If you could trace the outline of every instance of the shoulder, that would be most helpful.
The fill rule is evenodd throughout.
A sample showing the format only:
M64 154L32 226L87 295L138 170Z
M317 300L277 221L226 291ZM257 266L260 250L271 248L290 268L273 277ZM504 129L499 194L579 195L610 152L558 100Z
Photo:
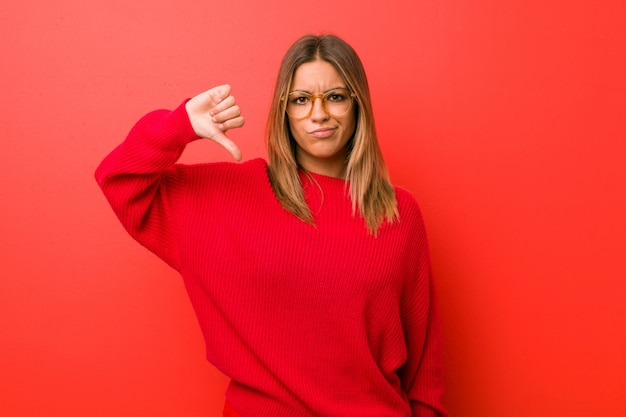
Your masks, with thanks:
M407 190L401 187L396 186L394 187L398 208L399 214L401 219L408 216L409 218L417 220L422 221L422 213L419 205L417 201L413 195Z
M416 239L421 240L425 238L426 232L422 211L418 202L411 192L402 187L394 186L398 210L398 220L393 223L393 227L398 231L405 234L412 239Z
M216 162L199 164L185 165L178 165L177 168L187 176L190 177L200 178L206 180L213 178L220 180L229 179L236 179L254 181L255 179L267 177L267 165L266 161L260 158L254 159L238 163L234 162Z
M267 172L267 164L265 160L258 158L239 163L233 162L217 162L189 165L177 165L176 168L183 184L191 193L209 191L214 195L218 194L225 195L236 193L258 193L270 187L269 178Z

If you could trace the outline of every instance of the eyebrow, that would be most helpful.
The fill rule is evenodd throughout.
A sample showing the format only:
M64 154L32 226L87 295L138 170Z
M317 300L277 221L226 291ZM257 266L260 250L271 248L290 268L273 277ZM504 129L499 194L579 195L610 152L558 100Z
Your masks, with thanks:
M314 95L313 93L307 90L303 90L297 89L289 92L288 94L297 93L295 92L301 93L305 93L310 95ZM325 91L321 93L323 95L334 90L341 89L347 90L347 87L343 87L339 86L341 87L335 87Z

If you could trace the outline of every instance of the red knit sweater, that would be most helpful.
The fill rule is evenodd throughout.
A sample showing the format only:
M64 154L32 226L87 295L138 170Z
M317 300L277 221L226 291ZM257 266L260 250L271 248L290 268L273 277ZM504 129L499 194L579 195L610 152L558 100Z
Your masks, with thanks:
M208 360L232 379L226 394L228 401L243 417L308 417L331 416L356 417L447 416L442 403L443 384L440 327L433 293L423 221L417 204L407 192L397 188L400 222L382 225L377 238L368 233L362 218L353 216L344 180L312 174L316 183L301 175L307 201L314 214L315 226L307 225L285 210L275 198L268 179L266 162L258 159L242 163L220 163L197 165L175 164L187 143L196 139L183 105L173 111L154 111L138 121L125 141L100 164L95 175L117 216L131 235L181 273L204 335Z

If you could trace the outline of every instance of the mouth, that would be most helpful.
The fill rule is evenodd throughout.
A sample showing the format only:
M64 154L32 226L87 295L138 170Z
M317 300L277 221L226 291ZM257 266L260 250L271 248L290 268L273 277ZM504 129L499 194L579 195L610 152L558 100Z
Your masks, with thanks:
M313 131L309 132L309 134L317 138L327 138L331 136L335 131L335 128L330 128L326 127L324 128L320 128Z

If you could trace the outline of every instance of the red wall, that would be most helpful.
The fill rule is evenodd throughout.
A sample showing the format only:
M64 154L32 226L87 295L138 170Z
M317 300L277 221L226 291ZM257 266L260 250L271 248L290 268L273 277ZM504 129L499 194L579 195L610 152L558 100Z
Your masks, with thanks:
M34 2L28 0L0 4L1 149L0 156L0 416L218 416L227 380L205 362L201 336L180 279L165 264L130 240L118 223L92 179L97 162L122 139L135 120L150 109L176 106L182 99L219 83L230 82L248 120L245 128L232 133L247 158L264 156L264 121L279 60L290 42L306 32L332 31L344 37L360 52L369 74L383 147L395 182L411 190L420 201L427 221L444 323L447 399L452 415L462 417L626 416L626 219L626 6L622 0L588 1L427 1L291 2L246 0L217 2L193 0L139 2L116 0ZM228 159L226 152L205 141L190 146L185 161Z

